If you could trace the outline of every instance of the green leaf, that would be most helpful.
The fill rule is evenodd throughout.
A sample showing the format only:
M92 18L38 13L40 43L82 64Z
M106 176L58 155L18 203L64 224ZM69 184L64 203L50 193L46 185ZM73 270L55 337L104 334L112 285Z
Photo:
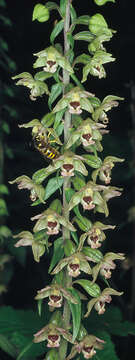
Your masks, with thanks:
M77 18L77 14L73 6L71 5L73 4L70 4L70 8L71 16L72 23L74 23L74 20Z
M95 0L93 1L97 4L96 5L100 6L104 5L108 2L112 2L115 3L115 0Z
M57 177L50 179L47 184L45 194L45 200L46 200L55 192L62 187L63 183L63 178L61 176L57 176Z
M83 155L82 155L85 161L90 167L95 168L100 168L102 164L102 160L98 157L93 155L85 154Z
M83 247L82 251L84 254L85 255L89 257L90 259L91 257L91 260L97 263L101 261L103 258L103 254L99 250L91 248L88 246L84 247Z
M50 40L52 44L53 44L53 43L55 39L60 33L62 30L64 26L64 20L60 20L55 26L52 32L51 31Z
M73 334L72 341L76 341L75 340L78 334L80 328L81 320L81 301L79 296L76 290L72 288L73 289L69 288L68 289L68 290L76 299L78 303L76 304L74 304L67 300L72 314L73 326Z
M67 1L68 0L60 0L60 10L63 18L65 15L66 9Z
M74 35L74 40L82 40L90 42L93 40L94 36L88 31L83 31L81 32L80 32Z
M54 246L54 250L53 255L49 269L49 273L50 273L56 264L63 258L64 254L63 238L61 237L59 238L56 240L55 239Z
M90 230L92 224L90 220L80 214L80 211L79 213L79 217L75 217L74 220L78 225L81 230L85 232L89 231L89 228ZM72 210L75 212L76 211L77 214L79 212L75 210L77 210L76 208L78 207L76 207Z
M73 284L76 283L82 286L87 293L91 296L93 297L97 297L100 296L101 292L100 288L95 282L94 285L91 281L83 279L79 279L81 280L77 280L73 282Z
M37 20L40 22L46 22L49 18L49 11L46 7L46 6L43 5L39 3L40 4L36 4L34 8L32 17L32 21Z
M60 84L56 84L52 85L51 90L50 97L49 95L48 105L51 111L51 106L53 103L62 92L63 87L62 84L58 83Z
M16 349L14 345L12 345L12 344L8 339L7 337L1 334L0 335L0 347L1 349L12 357L16 359L18 351Z

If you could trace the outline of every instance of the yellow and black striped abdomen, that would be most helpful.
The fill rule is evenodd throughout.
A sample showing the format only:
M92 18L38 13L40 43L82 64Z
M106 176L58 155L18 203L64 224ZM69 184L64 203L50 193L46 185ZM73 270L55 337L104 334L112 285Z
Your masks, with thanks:
M37 135L34 139L34 145L37 150L46 158L49 159L53 159L58 157L59 156L59 152L47 142L46 143L44 137Z

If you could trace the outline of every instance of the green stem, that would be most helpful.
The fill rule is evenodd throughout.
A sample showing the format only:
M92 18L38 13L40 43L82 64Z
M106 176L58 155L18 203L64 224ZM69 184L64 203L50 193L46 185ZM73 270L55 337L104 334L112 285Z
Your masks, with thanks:
M68 58L67 54L70 48L70 45L67 38L67 34L69 30L70 24L70 5L71 1L67 0L66 10L64 22L64 54L67 59L69 59ZM68 110L67 112L66 110L64 121L64 142L65 144L68 140L69 136L69 130L71 126L71 115ZM70 187L70 177L66 177L64 178L63 191L63 215L67 218L65 219L69 219L69 212L65 211L66 207L67 201L66 203L65 193L66 189ZM63 316L64 328L67 329L69 325L70 321L70 315L71 315L69 307L69 306L66 299L64 303ZM59 354L60 360L64 360L65 359L67 355L67 351L68 343L67 341L63 339L60 346L59 350ZM63 72L63 83L64 87L63 92L63 96L66 92L66 88L70 81L70 77L68 72L64 69ZM65 273L65 287L67 287L71 286L72 280L73 279L69 276L67 270ZM67 241L66 240L70 238L70 231L67 229L63 227L63 239L65 243Z

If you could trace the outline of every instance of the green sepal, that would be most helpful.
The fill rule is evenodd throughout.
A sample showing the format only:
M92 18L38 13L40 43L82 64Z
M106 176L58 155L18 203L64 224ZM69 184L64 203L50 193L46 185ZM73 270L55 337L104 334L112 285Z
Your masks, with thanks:
M101 293L100 287L96 284L94 282L94 285L91 281L83 279L80 279L75 281L74 280L73 284L77 284L81 285L88 294L93 297L98 297Z
M79 342L83 340L83 338L87 335L87 331L82 324L81 324L77 337L77 339Z
M52 73L43 71L41 71L37 72L34 76L34 80L46 81L45 80L52 77L54 75Z
M85 255L91 259L91 261L98 263L98 262L102 261L103 257L103 254L99 250L91 248L88 246L84 247L83 247L82 251L84 255Z
M85 154L81 155L83 156L84 160L90 167L94 168L98 169L97 168L101 167L102 163L102 160L98 157L94 155Z
M50 37L50 41L53 45L55 39L60 33L63 29L64 25L64 20L60 20L55 26L52 32L51 33Z
M61 237L59 238L56 240L55 240L54 244L54 248L53 257L52 257L49 269L49 273L50 273L56 264L62 259L64 255L64 251L63 238Z
M35 172L32 177L33 181L37 184L41 184L46 178L54 172L57 170L51 165L50 164L47 168L43 168Z
M38 3L40 4L36 4L34 8L32 17L32 21L37 20L40 22L45 22L49 19L50 15L49 11L45 5Z
M74 304L67 300L72 314L73 326L73 334L72 341L74 342L78 334L80 328L81 318L81 303L80 298L76 290L72 288L73 289L69 288L68 287L68 291L71 292L71 293L75 298L77 300L77 304Z
M73 23L75 24L88 25L89 24L90 16L86 15L83 15L75 19Z
M108 25L106 21L103 16L99 13L98 13L94 15L90 18L89 25L89 29L92 34L97 35L104 33L109 36L112 37L112 29L111 31L108 27Z
M35 126L41 126L41 124L39 120L38 119L34 119L29 122L19 125L19 128L27 128L25 129L29 128L33 128Z

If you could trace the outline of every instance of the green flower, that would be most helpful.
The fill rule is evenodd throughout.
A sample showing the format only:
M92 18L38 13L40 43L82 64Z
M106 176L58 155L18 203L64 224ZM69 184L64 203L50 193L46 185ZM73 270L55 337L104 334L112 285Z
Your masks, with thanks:
M73 73L73 70L68 61L55 47L51 46L47 48L46 49L34 54L34 55L38 57L38 58L34 64L33 66L34 68L43 67L43 70L47 72L54 73L56 72L58 66L63 67L61 68L65 69L71 73Z

